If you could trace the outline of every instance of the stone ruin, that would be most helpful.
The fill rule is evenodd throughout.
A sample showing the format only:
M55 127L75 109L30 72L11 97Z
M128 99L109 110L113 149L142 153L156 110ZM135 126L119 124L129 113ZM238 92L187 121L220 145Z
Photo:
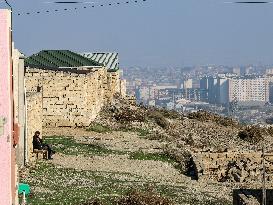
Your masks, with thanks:
M220 182L228 181L233 182L249 182L253 181L262 182L263 176L263 155L261 151L236 151L214 152L209 151L205 152L196 152L192 154L192 168L194 172L195 177L199 180L206 179L211 179ZM265 158L264 162L266 174L265 180L269 181L273 180L273 152L265 154L264 158Z

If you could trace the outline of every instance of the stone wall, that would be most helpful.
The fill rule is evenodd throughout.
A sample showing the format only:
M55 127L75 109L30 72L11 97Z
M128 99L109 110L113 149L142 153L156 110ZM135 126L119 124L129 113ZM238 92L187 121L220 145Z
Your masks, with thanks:
M31 162L35 159L32 154L33 150L32 139L35 132L36 131L40 131L42 137L42 122L43 116L42 109L43 111L42 102L42 93L37 93L31 92L33 93L27 93L27 112L26 131L26 136L27 134L26 141L26 146L25 146L27 158L27 162Z
M25 76L26 80L26 88L28 92L41 92L42 96L43 110L43 127L73 127L88 126L92 120L96 117L98 113L104 105L111 102L116 94L121 94L121 85L119 77L119 71L113 72L109 72L103 67L90 68L69 69L50 69L30 68L26 68L26 72Z
M121 80L120 85L120 90L121 96L125 97L126 95L126 80Z
M198 179L205 178L213 179L219 181L224 181L229 180L235 182L246 182L253 181L262 182L263 165L263 161L262 152L248 152L228 151L220 153L206 152L198 152L193 155L193 160L196 172ZM273 179L273 164L272 166L273 158L273 153L266 153L264 162L266 173L266 180L269 181Z

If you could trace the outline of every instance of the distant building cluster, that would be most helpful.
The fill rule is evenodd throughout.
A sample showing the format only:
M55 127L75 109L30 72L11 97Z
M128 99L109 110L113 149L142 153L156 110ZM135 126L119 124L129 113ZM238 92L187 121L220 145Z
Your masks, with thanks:
M235 74L223 74L225 75L220 75L213 77L205 77L200 80L200 87L205 90L207 90L207 94L208 98L207 101L212 104L218 104L225 105L231 102L269 102L269 86L270 78L267 76L238 76Z
M128 83L127 85L128 91L135 95L138 102L147 105L152 106L165 107L169 109L185 109L185 107L216 106L229 107L231 103L238 103L244 105L252 105L256 104L263 105L267 103L273 103L273 68L260 69L252 67L219 68L219 73L216 68L206 67L208 68L198 68L197 71L188 69L188 72L183 73L181 70L180 75L177 70L172 71L176 74L176 76L170 73L168 78L168 71L165 72L160 70L161 75L166 77L169 80L161 81L161 77L156 74L141 78L141 68L137 74L137 72L133 73L130 77L137 76L137 79L128 79ZM152 71L147 70L147 74ZM155 80L151 77L154 76Z

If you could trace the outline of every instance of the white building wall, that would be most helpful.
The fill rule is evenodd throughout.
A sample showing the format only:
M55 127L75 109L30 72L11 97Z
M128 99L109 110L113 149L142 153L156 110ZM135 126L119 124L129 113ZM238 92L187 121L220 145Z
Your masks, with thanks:
M267 78L261 77L257 77L259 78L245 78L229 79L229 102L236 101L242 101L240 102L249 101L257 101L268 102L269 100L269 84Z

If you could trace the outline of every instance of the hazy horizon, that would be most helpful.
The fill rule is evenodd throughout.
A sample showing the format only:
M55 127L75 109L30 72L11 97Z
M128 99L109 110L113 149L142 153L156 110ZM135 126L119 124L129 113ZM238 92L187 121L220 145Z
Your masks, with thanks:
M273 14L273 4L246 5L226 4L224 0L175 0L171 1L161 0L148 0L144 2L124 4L125 1L116 1L100 0L95 1L95 8L91 8L91 4L63 5L56 5L49 3L42 3L50 0L27 0L23 2L18 0L10 0L14 10L14 36L15 46L26 55L32 54L44 49L67 49L80 52L88 51L93 52L119 52L121 66L148 66L155 67L201 65L213 64L222 65L273 64L273 28L272 24ZM100 4L108 3L123 2L121 5L99 7ZM23 14L29 12L34 14L18 16L18 12ZM74 11L63 11L64 7ZM48 14L45 10L53 11ZM59 12L53 12L57 8ZM79 9L74 10L74 6ZM36 14L38 10L41 14ZM88 8L83 9L84 5Z

